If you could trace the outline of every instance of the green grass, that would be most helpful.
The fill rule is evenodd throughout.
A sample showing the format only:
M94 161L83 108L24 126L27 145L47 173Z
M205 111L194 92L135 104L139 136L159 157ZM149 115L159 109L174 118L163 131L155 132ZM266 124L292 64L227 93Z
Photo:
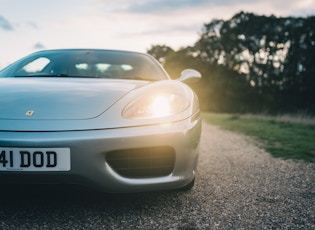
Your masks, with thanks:
M315 121L309 120L306 122L298 121L295 119L282 119L278 117L272 117L249 115L237 115L205 113L203 115L204 120L211 124L216 125L224 129L239 132L252 137L257 140L264 149L275 157L280 157L284 159L297 159L315 163Z

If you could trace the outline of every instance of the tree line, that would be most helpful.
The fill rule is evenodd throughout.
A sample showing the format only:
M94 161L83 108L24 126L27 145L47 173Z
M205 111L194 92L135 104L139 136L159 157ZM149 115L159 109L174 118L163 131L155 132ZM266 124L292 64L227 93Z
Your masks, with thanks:
M153 45L147 52L159 60L173 78L177 78L182 70L186 68L192 68L198 70L204 76L199 83L190 84L199 96L201 107L204 111L248 113L267 113L272 114L305 112L315 114L315 17L281 17L256 15L252 13L239 12L229 20L220 20L216 19L204 25L200 34L200 38L192 46L184 47L176 51L170 47L163 45Z

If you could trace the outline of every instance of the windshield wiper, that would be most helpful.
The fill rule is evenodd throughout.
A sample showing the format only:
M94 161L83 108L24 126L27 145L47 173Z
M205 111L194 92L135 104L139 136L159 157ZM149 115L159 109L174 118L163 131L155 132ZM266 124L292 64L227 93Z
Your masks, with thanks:
M56 74L52 75L52 77L69 77L69 75L67 74L61 73Z
M40 74L24 75L17 75L12 77L23 78L28 78L37 77L39 78L44 77L42 78L48 77L52 77L52 78L56 77L63 78L63 77L70 78L98 78L100 77L90 76L82 76L70 75L62 73L58 74Z
M25 78L30 77L69 77L69 75L68 74L60 73L61 74L57 73L59 74L40 74L24 75L17 75L13 76L18 78L21 77L23 78L24 76Z

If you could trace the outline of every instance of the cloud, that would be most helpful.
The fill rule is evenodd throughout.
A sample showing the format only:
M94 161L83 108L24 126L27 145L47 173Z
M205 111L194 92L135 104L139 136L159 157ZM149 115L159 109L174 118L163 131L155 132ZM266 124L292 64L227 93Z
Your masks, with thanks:
M154 13L164 11L178 10L184 8L197 6L206 4L209 2L206 0L194 0L196 1L190 0L180 0L176 1L162 0L152 0L150 1L143 1L139 3L134 3L130 6L128 10L133 13Z
M12 31L14 29L10 22L6 19L4 17L0 16L0 29L2 29L8 31Z
M136 2L131 2L127 5L125 4L124 10L130 13L137 14L163 14L163 16L184 10L189 10L193 11L197 9L207 10L212 12L216 11L214 14L225 14L225 11L230 11L230 9L238 9L238 11L249 9L254 12L261 12L268 15L268 11L273 14L284 16L294 15L301 16L314 15L315 9L315 0L280 0L276 1L272 0L241 0L237 1L233 0L211 0L213 1L205 0L177 0L173 1L167 0L139 0ZM186 14L181 16L183 19L187 18ZM219 8L223 10L219 12L215 10Z
M35 44L34 43L33 49L40 50L41 49L45 49L45 47L42 43L38 42Z
M28 21L30 22L27 22L27 25L34 29L39 29L38 25L36 25L38 24L32 21Z
M218 0L214 1L204 0L179 0L175 1L165 0L142 0L144 1L139 1L136 3L132 3L127 9L129 12L134 13L146 13L148 14L153 13L157 13L161 12L164 13L166 12L171 13L175 11L178 11L182 9L191 9L203 7L206 7L210 9L213 7L237 5L237 4L242 3L244 4L252 2L252 0L241 0L236 2L235 0Z

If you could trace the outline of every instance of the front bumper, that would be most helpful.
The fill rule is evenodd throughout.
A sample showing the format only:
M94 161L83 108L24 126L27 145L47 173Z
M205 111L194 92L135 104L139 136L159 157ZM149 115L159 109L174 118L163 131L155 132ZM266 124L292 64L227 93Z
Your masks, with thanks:
M66 172L16 172L0 171L0 183L5 184L9 183L32 184L77 184L93 188L107 192L119 193L124 192L132 192L175 189L183 187L191 182L195 177L199 151L199 143L201 131L201 117L196 117L173 123L145 126L114 129L81 131L59 132L0 132L0 147L43 148L70 148L71 156L71 170ZM161 148L173 149L175 155L172 170L164 175L155 175L130 177L115 170L107 159L107 154L122 151L151 148Z

